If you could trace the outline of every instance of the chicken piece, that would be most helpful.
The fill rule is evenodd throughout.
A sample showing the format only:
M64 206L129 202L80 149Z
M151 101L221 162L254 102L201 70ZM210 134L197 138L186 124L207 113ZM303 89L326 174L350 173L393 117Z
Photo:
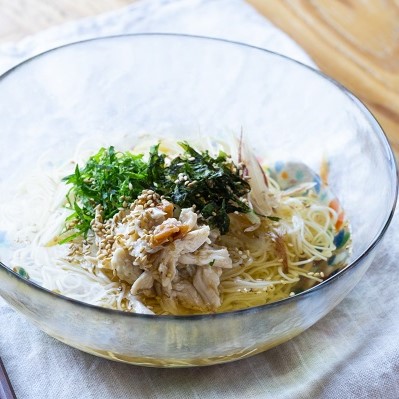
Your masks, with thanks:
M209 237L208 237L211 242L211 243L215 243L218 238L220 237L220 233L219 229L215 228L211 230L210 231Z
M184 237L187 233L195 228L197 224L197 214L193 212L192 208L183 208L181 212L179 220L171 217L164 221L158 226L154 229L152 241L155 245L160 245L168 241L172 241ZM168 213L170 210L168 208Z
M176 268L179 257L183 254L196 251L201 245L208 241L208 236L210 230L208 226L203 226L195 230L190 231L184 238L175 241L163 250L159 260L159 267L158 269L160 276L162 286L169 294L172 287L171 281L175 278L176 272Z
M152 219L158 223L162 223L165 220L170 217L166 208L167 207L160 206L162 207L156 207L150 208L145 211L151 218ZM173 206L171 203L172 208L173 210Z
M210 230L209 226L202 226L197 229L190 231L185 237L178 242L175 242L175 247L179 250L180 254L192 252L196 251L199 247L205 243L208 243L209 239L208 238Z
M195 274L196 269L197 267L196 265L188 264L183 264L179 263L177 267L179 276L182 279L192 281L192 279Z
M153 277L149 271L144 271L136 280L132 286L131 289L131 294L136 295L140 293L140 292L144 290L151 289L153 286L154 281Z
M222 247L212 247L208 244L204 244L201 248L194 252L181 255L178 260L179 263L188 265L191 264L199 266L203 266L210 265L214 267L227 268L232 268L232 260L226 248Z
M208 266L198 267L195 275L193 279L193 284L203 300L205 304L210 310L214 311L221 305L218 287L220 283L220 276L223 271L219 268Z
M197 226L197 222L198 216L195 212L193 212L192 208L183 208L181 211L179 218L179 221L188 226L190 231L194 229Z
M111 259L111 266L118 278L131 284L139 277L142 272L138 266L133 265L133 258L127 251L120 247L117 247L114 252Z
M146 241L142 240L126 240L124 243L127 248L129 248L129 254L133 256L132 257L136 259L136 261L141 257L143 253L148 252L151 248L149 244Z
M173 285L173 294L182 306L189 309L200 310L206 310L205 304L198 292L190 282L186 280L181 280L174 284Z
M162 295L161 298L161 303L162 309L170 314L175 315L179 314L178 302L177 301L175 296L169 297L171 296Z

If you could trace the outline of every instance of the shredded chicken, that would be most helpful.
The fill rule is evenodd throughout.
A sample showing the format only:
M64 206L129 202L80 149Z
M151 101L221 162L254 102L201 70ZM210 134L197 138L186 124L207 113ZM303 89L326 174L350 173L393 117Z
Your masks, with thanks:
M131 292L133 295L137 295L140 291L151 289L153 285L154 281L152 275L149 271L145 271L140 274L140 275L135 281L132 286L131 288Z
M201 267L197 268L196 273L193 280L193 284L199 293L206 305L207 306L212 309L215 309L220 306L220 300L218 288L220 282L219 278L222 272L220 268L214 268L210 266L205 267Z
M117 276L118 276L120 280L123 280L131 284L133 284L142 273L138 266L133 265L133 258L128 251L118 246L114 251L112 256L111 263L112 268Z
M200 310L206 308L206 306L200 295L192 283L187 280L181 280L174 283L173 287L172 298L176 299L180 304L189 309Z
M178 306L201 311L215 311L220 305L220 295L219 291L220 277L223 268L230 268L234 265L226 247L216 245L215 241L218 237L218 232L210 230L209 226L198 223L198 216L192 208L182 208L178 218L173 217L173 205L152 191L143 191L142 195L132 205L130 209L123 210L110 221L102 222L101 207L98 207L93 228L96 243L99 249L96 259L97 263L96 267L111 269L118 279L131 285L131 304L135 311L143 312L145 298L158 298L165 311L173 314L178 313Z
M196 251L200 247L207 241L209 233L209 226L203 226L188 233L183 239L179 239L164 248L159 257L160 262L158 269L160 276L162 285L166 293L169 294L172 288L172 281L175 277L177 269L178 261L179 257L184 254Z
M232 268L232 260L230 257L229 253L225 247L212 246L208 244L204 244L199 250L189 253L182 254L179 258L179 263L184 264L194 264L198 266L206 266L211 265L218 268Z

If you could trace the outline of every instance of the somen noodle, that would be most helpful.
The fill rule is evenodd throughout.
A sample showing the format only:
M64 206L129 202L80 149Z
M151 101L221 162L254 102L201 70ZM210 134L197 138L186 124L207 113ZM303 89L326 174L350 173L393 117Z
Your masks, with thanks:
M321 282L346 264L350 249L348 224L338 201L315 173L302 163L279 163L262 167L241 142L236 145L237 155L233 161L233 148L217 144L205 151L196 150L186 142L179 147L166 141L149 149L153 143L142 143L131 151L119 152L112 147L102 149L88 160L85 166L78 164L81 155L61 167L36 171L23 182L14 196L29 199L29 206L24 209L16 209L4 202L1 223L10 229L9 237L14 243L14 250L6 262L22 275L53 291L81 301L109 308L140 313L171 314L191 314L230 311L264 304L287 298Z

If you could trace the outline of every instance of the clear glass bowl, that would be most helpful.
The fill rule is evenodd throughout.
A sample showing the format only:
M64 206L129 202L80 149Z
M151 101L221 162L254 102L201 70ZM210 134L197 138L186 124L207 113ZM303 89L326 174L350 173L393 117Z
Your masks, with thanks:
M174 367L215 364L235 360L269 349L301 333L324 316L340 302L356 284L371 264L376 246L386 231L393 213L397 194L397 178L394 157L382 130L368 110L352 94L322 74L288 58L251 46L214 39L162 34L147 34L105 38L77 43L49 51L23 63L2 76L0 83L0 141L3 154L0 160L0 189L3 194L25 174L45 149L53 149L48 160L50 165L68 159L80 138L111 144L116 133L126 132L126 146L136 142L139 132L148 131L159 136L170 135L190 140L201 132L215 137L226 131L238 133L242 128L257 154L272 161L291 160L304 162L317 171L324 157L330 161L330 186L341 201L352 225L353 252L350 265L319 285L293 297L271 304L229 313L183 317L140 315L99 308L52 293L19 276L4 264L0 264L0 295L11 305L48 334L72 346L96 355L129 363L161 367ZM5 258L7 242L0 243L0 260Z

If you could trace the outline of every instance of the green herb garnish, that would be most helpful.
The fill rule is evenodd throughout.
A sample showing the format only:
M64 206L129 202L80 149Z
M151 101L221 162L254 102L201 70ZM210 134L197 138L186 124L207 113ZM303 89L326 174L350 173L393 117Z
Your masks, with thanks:
M66 220L66 231L72 231L61 243L69 241L80 235L86 236L91 223L95 216L95 207L100 204L103 208L103 215L104 219L110 218L118 212L121 207L134 201L144 188L148 188L147 169L147 163L142 160L143 155L135 155L129 152L117 152L112 146L107 149L101 148L98 153L90 157L85 167L81 169L76 165L75 172L62 180L73 185L67 195L68 206L74 211Z
M228 214L234 212L246 213L250 211L248 205L240 199L250 191L250 186L240 175L239 170L223 151L215 158L209 155L208 151L198 152L185 142L179 144L185 152L173 159L169 166L165 166L165 154L159 154L157 146L152 147L150 154L149 175L157 177L152 182L155 190L181 207L190 207L195 205L196 209L212 227L218 227L222 235L228 232L230 222Z
M188 207L195 206L195 210L213 227L218 227L222 235L228 232L229 226L228 214L234 212L246 213L251 210L242 199L250 190L249 183L242 178L239 170L223 151L215 159L206 152L198 152L186 143L179 143L184 152L167 163L165 154L159 153L159 145L153 146L150 151L148 162L143 161L143 154L135 155L129 152L116 152L114 147L104 148L90 158L83 169L77 165L73 174L66 176L63 180L72 186L67 195L68 207L74 211L66 220L65 229L61 243L68 242L79 236L86 236L95 215L95 207L100 204L103 209L103 220L108 219L134 201L144 189L152 189L180 207Z

